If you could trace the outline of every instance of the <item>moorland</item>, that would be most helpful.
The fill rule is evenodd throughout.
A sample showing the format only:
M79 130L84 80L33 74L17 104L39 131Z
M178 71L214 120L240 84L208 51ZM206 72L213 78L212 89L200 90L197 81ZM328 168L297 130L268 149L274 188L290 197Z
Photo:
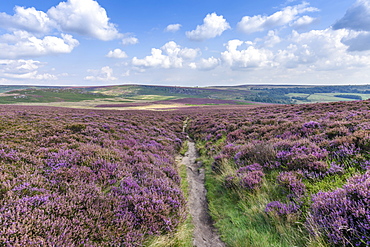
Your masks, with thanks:
M188 209L189 191L188 170L179 157L186 154L189 142L195 142L199 155L197 161L205 173L205 186L207 190L208 209L221 240L228 246L370 246L370 238L370 90L369 86L245 86L204 88L126 85L101 87L56 87L6 86L0 87L0 246L193 246L193 221Z

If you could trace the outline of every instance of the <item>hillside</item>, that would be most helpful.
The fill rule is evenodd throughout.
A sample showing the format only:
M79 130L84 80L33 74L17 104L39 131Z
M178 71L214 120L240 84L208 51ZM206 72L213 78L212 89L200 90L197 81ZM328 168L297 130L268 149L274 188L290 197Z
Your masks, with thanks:
M169 100L175 100L189 98L193 98L215 100L227 100L224 102L219 102L216 104L230 104L231 100L238 104L247 104L251 102L261 103L284 104L294 104L361 100L370 99L370 85L354 86L300 86L282 85L278 86L268 85L251 85L229 86L207 87L185 87L163 86L137 85L119 85L117 86L85 87L48 87L26 86L0 86L0 104L15 104L46 105L79 108L93 108L102 106L106 108L108 104L111 109L116 108L128 107L138 109L143 106L147 109L156 109L162 107L157 104L165 105L161 108L173 108L184 107L184 104L178 104ZM202 105L203 104L191 103L187 105ZM212 104L206 102L203 105Z

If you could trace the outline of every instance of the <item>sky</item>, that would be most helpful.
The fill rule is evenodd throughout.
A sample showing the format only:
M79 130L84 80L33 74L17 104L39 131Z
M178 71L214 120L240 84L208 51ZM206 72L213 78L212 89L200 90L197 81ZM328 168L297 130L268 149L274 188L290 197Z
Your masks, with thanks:
M182 86L225 86L251 84L302 85L341 85L370 84L370 0L315 0L307 1L285 0L235 0L231 1L221 0L88 0L9 0L0 2L0 85L94 86L133 84Z

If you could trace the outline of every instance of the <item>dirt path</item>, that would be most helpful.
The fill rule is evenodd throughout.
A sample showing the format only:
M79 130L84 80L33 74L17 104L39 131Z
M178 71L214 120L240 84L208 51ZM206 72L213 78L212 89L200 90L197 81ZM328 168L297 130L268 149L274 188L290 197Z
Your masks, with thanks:
M197 247L224 247L225 245L219 238L217 233L212 224L212 220L208 212L208 204L206 198L206 190L204 184L204 168L202 168L200 162L196 162L197 154L195 146L195 143L189 140L188 145L188 150L182 160L182 163L186 165L187 169L187 176L189 184L189 200L188 204L190 213L193 219L193 223L195 227L194 232L194 238L193 245Z

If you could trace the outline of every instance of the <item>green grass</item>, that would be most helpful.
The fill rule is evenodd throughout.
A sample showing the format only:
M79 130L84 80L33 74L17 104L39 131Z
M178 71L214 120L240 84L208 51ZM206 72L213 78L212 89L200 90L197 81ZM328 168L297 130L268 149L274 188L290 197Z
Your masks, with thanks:
M296 103L316 103L345 101L351 101L354 99L343 98L339 97L335 97L335 95L354 95L361 96L363 100L369 99L370 98L370 94L350 93L318 93L312 94L294 93L290 93L286 95L289 97L307 97L307 99L305 100L296 100L295 104Z
M180 151L179 150L180 155L184 156L186 152L187 152L189 148L188 147L188 141L184 141L182 145L182 147ZM186 176L184 179L186 180ZM186 174L186 171L185 172Z
M307 191L311 194L315 194L319 192L326 192L334 190L338 188L340 188L346 183L348 179L352 177L359 172L357 168L351 167L352 168L347 168L343 174L337 174L329 176L324 177L323 179L315 182L307 182L305 183Z
M157 236L150 239L144 244L144 246L151 247L193 247L192 241L193 229L192 221L190 217L188 217L185 221L184 223L180 224L176 232L161 236Z

